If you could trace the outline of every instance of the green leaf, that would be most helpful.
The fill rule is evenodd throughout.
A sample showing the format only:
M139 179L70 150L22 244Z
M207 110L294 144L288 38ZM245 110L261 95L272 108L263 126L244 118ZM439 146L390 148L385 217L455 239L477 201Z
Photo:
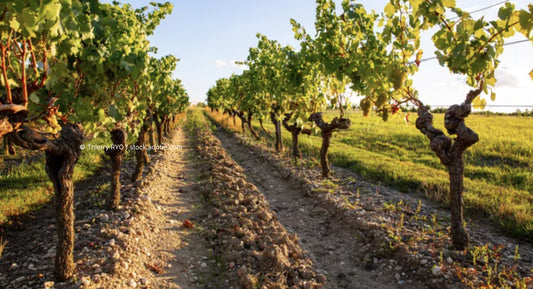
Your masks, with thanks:
M500 8L498 12L498 17L502 20L506 20L512 15L514 8L512 5L505 5L505 6Z
M492 91L491 92L491 96L490 94L491 100L491 101L495 101L496 99L496 93Z
M39 17L43 20L45 21L50 20L56 20L59 16L59 15L61 8L61 4L56 0L44 0L40 2Z
M40 103L40 99L39 98L35 92L32 92L29 97L30 101L31 101L36 104L39 104Z
M109 109L108 113L110 117L114 118L116 120L121 120L122 118L118 110L115 105L109 105Z

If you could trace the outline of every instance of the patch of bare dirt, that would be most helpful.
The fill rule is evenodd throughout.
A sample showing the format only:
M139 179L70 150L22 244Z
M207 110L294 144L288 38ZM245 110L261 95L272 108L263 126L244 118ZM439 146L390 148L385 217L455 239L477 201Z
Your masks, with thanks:
M209 216L211 230L208 235L216 257L220 260L220 266L226 270L227 283L221 282L216 288L235 288L234 283L245 289L303 288L307 289L320 288L325 281L325 276L316 272L311 261L304 250L300 247L296 235L288 232L280 223L272 211L268 202L255 185L247 181L242 168L238 165L228 156L218 140L207 130L203 130L198 133L198 153L206 160L206 166L203 171L207 179L205 183L205 194L206 198L213 208Z
M409 288L426 288L414 280L409 280L395 260L391 259L387 265L399 270L390 270L386 267L380 268L379 263L371 256L363 257L368 252L361 250L364 244L358 240L359 233L348 229L343 220L330 214L328 210L310 198L306 197L301 185L292 178L290 173L280 170L269 163L260 152L251 149L226 133L219 131L215 134L221 141L224 147L244 169L246 175L252 183L256 184L261 192L270 203L279 220L290 232L298 235L299 243L309 254L318 272L324 274L327 278L327 288L399 288L401 283Z

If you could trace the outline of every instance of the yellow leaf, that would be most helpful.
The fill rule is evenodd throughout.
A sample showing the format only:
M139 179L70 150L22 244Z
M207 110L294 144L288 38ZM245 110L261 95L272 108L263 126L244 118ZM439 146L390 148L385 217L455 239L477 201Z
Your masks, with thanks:
M529 75L533 81L533 70L531 70L529 74Z
M486 100L484 99L482 99L478 96L473 100L472 105L474 109L478 109L483 110L485 108L486 104Z
M455 0L442 0L442 3L444 7L448 8L452 8L456 6Z
M393 4L389 3L387 3L384 9L385 15L390 18L391 17L396 13L396 9Z
M416 60L419 61L422 59L423 54L423 50L421 49L417 52L416 56Z

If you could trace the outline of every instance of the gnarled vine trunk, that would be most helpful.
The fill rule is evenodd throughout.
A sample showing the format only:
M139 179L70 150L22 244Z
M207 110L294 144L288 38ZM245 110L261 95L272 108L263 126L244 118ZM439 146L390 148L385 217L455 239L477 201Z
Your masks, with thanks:
M236 111L235 113L239 118L241 121L241 129L243 134L245 134L245 130L246 120L245 116L243 112L239 111L238 112Z
M292 116L292 114L286 114L282 123L286 130L290 131L291 132L292 138L292 147L293 155L294 159L300 159L302 158L302 154L299 147L299 135L302 134L311 135L312 131L312 130L298 126L296 123L289 125L288 122Z
M281 125L281 121L277 118L277 114L275 112L271 112L270 114L271 122L274 124L275 128L275 148L277 152L281 152L283 148L282 137Z
M248 113L247 121L248 127L250 131L256 140L260 140L260 138L256 131L253 128L252 123L252 119L253 115L252 113Z
M162 128L164 135L168 137L170 134L170 118L167 116L165 115L161 117L162 121L163 128Z
M273 141L275 140L273 136L266 130L263 124L263 120L260 118L259 120L260 126L263 132L267 137Z
M157 135L157 140L159 145L161 145L163 143L163 139L162 124L159 118L159 116L157 112L153 114L153 119L155 123L156 127Z
M14 147L13 143L9 137L5 136L4 137L4 143L5 155L7 156L12 155L16 155L16 151Z
M83 141L83 132L81 126L75 125L63 126L59 140L53 141L58 149L46 150L46 171L53 184L56 198L57 237L58 241L56 251L55 265L56 279L62 281L71 277L74 272L74 264L73 255L75 235L74 226L74 186L72 181L73 169L81 154L80 146Z
M108 207L115 210L119 208L121 197L121 192L120 173L122 159L126 150L127 132L122 128L116 128L111 131L111 138L113 145L109 148L104 151L110 157L112 166L112 170L111 193L108 202Z
M154 129L153 120L151 120L149 125L148 134L148 139L151 146L154 147L156 144L155 133Z
M464 226L463 213L464 170L464 152L471 146L479 141L479 137L476 133L466 126L464 120L471 113L471 104L474 98L478 96L482 90L478 89L469 92L464 103L460 105L453 105L446 111L445 118L445 127L450 135L454 135L458 136L453 140L441 131L433 126L433 116L427 107L420 103L416 125L419 130L430 139L430 144L431 148L439 158L441 162L448 169L450 180L450 195L451 233L453 247L459 250L465 249L469 244L469 237Z
M148 128L147 119L145 119L142 126L135 144L136 150L135 149L136 163L136 168L131 178L132 182L137 182L142 177L143 169L144 171L144 166L147 162L147 151L143 148L145 145L145 139Z
M73 257L74 241L74 210L73 206L74 200L74 186L72 180L73 170L81 154L81 146L83 142L83 130L81 126L76 124L66 124L62 128L59 138L51 141L26 126L22 126L16 131L8 134L14 144L28 149L45 151L46 155L45 169L53 185L56 199L57 241L55 264L56 280L63 281L71 277L74 271L75 266Z
M314 122L321 130L322 142L320 153L320 160L322 171L322 176L325 178L329 178L330 174L330 170L329 163L327 156L328 151L333 133L337 130L344 129L348 129L351 125L351 120L344 118L338 118L336 117L329 123L324 122L323 118L321 113L313 113L309 118L309 120Z

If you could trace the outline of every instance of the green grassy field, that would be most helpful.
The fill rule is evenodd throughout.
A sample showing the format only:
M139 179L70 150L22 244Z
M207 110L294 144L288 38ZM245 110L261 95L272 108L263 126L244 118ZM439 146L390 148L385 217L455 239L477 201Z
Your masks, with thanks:
M513 235L533 239L533 133L533 118L527 117L505 116L472 115L466 121L469 126L480 135L480 141L466 152L465 195L465 208L467 212L491 218L501 228ZM411 122L408 126L404 120L405 114L401 113L390 117L389 121L383 122L379 116L363 117L358 111L350 111L345 114L352 120L352 128L334 134L328 157L334 165L347 168L372 180L397 187L403 192L418 190L425 192L428 197L446 202L448 191L448 176L444 167L429 147L429 140L418 131L414 125L416 114L412 112L409 117ZM309 156L318 158L322 138L315 136L300 136L302 151ZM436 114L434 126L443 129L443 114ZM284 130L283 135L286 147L290 146L290 134ZM324 117L328 120L334 117L334 112L327 112ZM265 122L266 129L273 131L273 125Z

